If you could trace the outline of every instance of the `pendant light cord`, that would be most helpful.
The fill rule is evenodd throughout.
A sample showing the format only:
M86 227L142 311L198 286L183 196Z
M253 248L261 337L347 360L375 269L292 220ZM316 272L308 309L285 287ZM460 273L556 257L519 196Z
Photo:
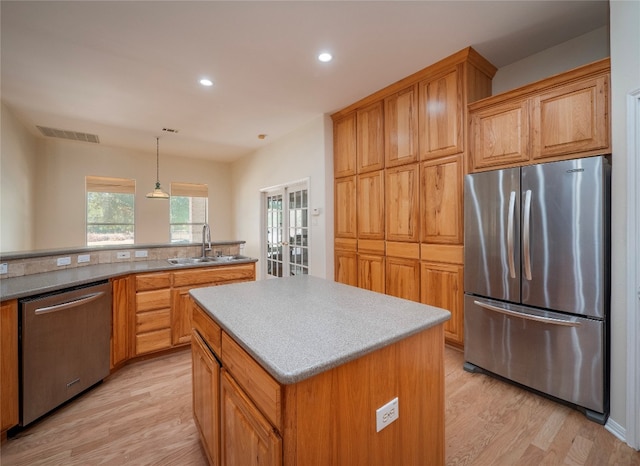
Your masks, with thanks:
M156 162L157 170L157 185L159 188L159 137L156 138L157 142L157 164Z

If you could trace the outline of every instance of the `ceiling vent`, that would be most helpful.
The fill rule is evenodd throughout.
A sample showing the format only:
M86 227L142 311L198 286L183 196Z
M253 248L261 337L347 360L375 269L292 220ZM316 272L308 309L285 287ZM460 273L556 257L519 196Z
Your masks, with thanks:
M47 127L37 126L37 127L44 136L51 137L67 139L85 142L95 143L99 143L99 139L97 135L92 134L52 128Z
M163 132L176 133L180 132L178 131L180 130L165 127L165 128L162 129Z

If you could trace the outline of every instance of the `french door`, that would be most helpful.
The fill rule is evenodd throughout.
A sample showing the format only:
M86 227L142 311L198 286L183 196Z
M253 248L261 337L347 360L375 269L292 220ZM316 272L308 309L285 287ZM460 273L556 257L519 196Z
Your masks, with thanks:
M308 186L307 182L303 182L270 189L263 191L264 205L264 224L266 228L265 244L263 255L263 262L266 266L265 277L272 278L305 274L309 274L309 217Z

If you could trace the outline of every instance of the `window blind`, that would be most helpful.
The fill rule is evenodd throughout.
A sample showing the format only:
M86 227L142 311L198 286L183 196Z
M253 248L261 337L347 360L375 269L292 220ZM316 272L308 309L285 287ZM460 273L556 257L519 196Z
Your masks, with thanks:
M201 197L208 198L208 186L204 184L186 183L176 182L171 182L171 196L194 197Z
M129 179L107 177L95 176L86 176L86 192L105 192L114 193L135 194L135 180Z

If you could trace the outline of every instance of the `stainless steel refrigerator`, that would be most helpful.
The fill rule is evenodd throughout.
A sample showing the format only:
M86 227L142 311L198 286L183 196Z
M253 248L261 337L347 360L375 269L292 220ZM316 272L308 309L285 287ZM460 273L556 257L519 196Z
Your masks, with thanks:
M469 371L487 371L568 403L584 411L589 419L604 425L609 413L608 328L610 293L610 161L607 155L470 174L465 177L465 272L464 276L465 354L465 369Z

